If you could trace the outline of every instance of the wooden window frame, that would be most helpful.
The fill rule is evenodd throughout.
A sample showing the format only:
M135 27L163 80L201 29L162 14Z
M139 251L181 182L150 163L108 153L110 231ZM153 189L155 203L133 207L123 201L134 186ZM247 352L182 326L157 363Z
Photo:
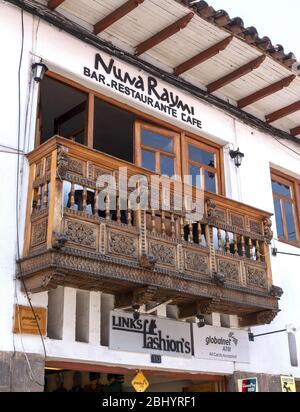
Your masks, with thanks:
M277 231L278 240L281 242L286 243L293 246L300 247L300 234L299 230L300 226L300 188L300 181L297 179L289 175L287 175L275 169L271 168L271 184L273 180L283 184L286 186L290 187L291 194L290 198L277 194L272 191L273 197L280 200L280 204L284 237L279 236ZM288 239L288 236L286 219L282 202L284 200L288 201L292 203L293 209L293 217L295 226L296 236L296 240L294 241Z
M183 172L185 175L189 175L189 168L190 164L195 164L205 170L210 171L216 174L216 194L220 195L224 195L224 172L222 151L221 147L216 145L211 144L203 141L189 135L183 135L183 143L182 152L183 156L182 163ZM189 160L189 145L193 145L195 147L215 155L216 164L214 168L208 166L197 162Z
M55 72L48 71L45 76L74 88L87 94L88 96L88 107L86 111L86 127L85 140L84 144L89 148L93 148L94 109L94 100L97 98L135 115L137 119L135 123L134 138L134 150L135 164L139 165L141 160L137 150L138 141L136 140L137 132L137 125L140 123L150 126L159 130L168 130L168 135L175 134L179 137L179 142L176 137L175 156L176 154L175 171L180 177L187 172L187 148L186 139L190 139L197 144L203 144L206 149L212 149L216 151L217 157L217 177L218 195L225 196L225 181L224 166L223 149L222 145L210 141L202 136L185 132L182 128L144 112L129 105L99 92L82 84L61 75ZM40 146L40 114L39 103L37 107L36 124L36 136L35 147ZM40 97L40 89L39 94Z
M161 154L174 159L174 171L175 175L180 176L182 175L181 168L180 141L180 134L169 129L160 127L160 126L151 124L143 121L137 120L135 123L134 149L135 153L135 163L140 167L142 167L142 151L143 149L153 153L155 153L156 165L156 170L153 172L160 174L161 167L160 166L160 154ZM142 129L150 131L172 139L173 141L173 152L168 152L161 149L156 148L142 144L141 139L141 131Z

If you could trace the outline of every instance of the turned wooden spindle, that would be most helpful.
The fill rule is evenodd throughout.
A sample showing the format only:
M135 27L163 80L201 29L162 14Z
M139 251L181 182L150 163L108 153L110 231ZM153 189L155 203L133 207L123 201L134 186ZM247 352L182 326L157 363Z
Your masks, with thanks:
M41 208L42 192L42 187L40 186L38 187L37 198L37 209L40 210Z
M180 234L181 240L185 241L183 240L185 240L184 235L184 222L183 217L180 217Z
M120 196L117 196L116 203L116 212L117 222L120 223L121 223L121 213L120 200Z
M238 245L237 238L237 234L234 234L234 255L237 256L238 254Z
M98 216L98 199L99 191L97 190L95 190L94 197L94 215L97 216Z
M74 209L75 201L75 187L73 181L71 184L70 200L70 208L73 209Z
M244 236L241 236L241 240L242 252L242 257L244 257L246 252L245 245L245 240Z
M156 216L155 209L151 209L151 230L154 235L156 232Z
M201 222L198 222L197 226L198 232L198 242L201 247L202 244L202 233Z
M229 233L230 232L226 231L225 235L226 243L226 247L225 245L226 249L226 253L230 253L230 238Z
M106 220L110 220L110 198L108 193L105 198L105 216Z
M175 222L174 213L171 213L171 237L174 238L175 238Z
M85 187L83 187L83 193L82 198L83 202L82 206L83 208L83 212L87 212L87 188Z
M257 261L259 261L260 263L261 259L260 244L258 240L256 240L256 257Z
M164 236L166 233L165 218L165 213L163 210L161 213L161 231Z
M132 226L132 212L131 207L130 200L128 200L128 205L127 216L127 220L128 226Z
M48 182L46 182L44 186L44 191L43 204L44 208L47 208L48 206L48 191L49 193L48 186Z
M193 225L192 221L189 221L188 225L189 229L189 241L192 243L194 243L193 229Z
M222 251L222 234L221 229L218 228L217 230L218 246L218 250L221 251Z
M254 258L253 251L253 245L252 240L253 239L249 238L248 243L249 251L249 255L250 259L253 259Z

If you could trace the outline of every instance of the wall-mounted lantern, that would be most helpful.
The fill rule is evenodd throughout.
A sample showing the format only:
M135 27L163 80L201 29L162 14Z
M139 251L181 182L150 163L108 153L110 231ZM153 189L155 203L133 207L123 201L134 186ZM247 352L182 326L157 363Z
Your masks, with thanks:
M243 158L245 157L244 153L240 152L239 148L236 150L231 150L229 153L232 159L234 159L235 165L238 169L241 166Z
M38 63L34 63L32 66L32 71L34 80L39 83L40 82L42 81L45 74L48 70L47 66L44 63L40 62Z

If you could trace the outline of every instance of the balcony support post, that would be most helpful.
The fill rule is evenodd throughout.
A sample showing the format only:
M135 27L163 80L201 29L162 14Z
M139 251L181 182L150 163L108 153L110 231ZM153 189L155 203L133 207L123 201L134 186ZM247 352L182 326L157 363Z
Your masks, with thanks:
M27 204L26 217L25 226L26 230L24 234L25 238L24 239L23 253L23 257L26 257L28 254L30 249L31 237L31 218L33 206L34 192L33 184L35 173L36 175L36 163L34 163L30 165L29 177L29 182L27 198Z
M51 161L51 172L50 187L49 212L48 216L47 239L47 248L52 248L53 240L53 232L60 233L62 228L61 229L62 215L62 195L63 183L60 177L57 176L57 175L58 148L52 152Z

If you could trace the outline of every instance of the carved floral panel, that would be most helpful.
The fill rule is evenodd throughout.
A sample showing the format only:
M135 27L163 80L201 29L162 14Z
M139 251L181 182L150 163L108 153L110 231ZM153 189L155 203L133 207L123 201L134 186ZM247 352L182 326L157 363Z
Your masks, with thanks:
M266 287L267 289L267 274L265 270L263 269L251 266L246 266L246 272L247 284L256 287L265 289Z
M123 255L129 257L136 257L138 249L137 248L137 240L136 238L124 233L119 233L112 231L110 231L109 236L109 250L111 253Z
M70 242L76 243L76 244L95 249L96 247L97 231L95 226L91 225L78 221L66 220L65 227L65 234Z
M231 213L231 222L232 226L238 227L239 228L244 229L245 225L243 216L238 215L234 214Z
M47 220L42 220L44 221L39 221L35 223L32 224L31 247L32 246L33 247L37 246L46 242L47 232Z
M171 266L175 266L176 262L176 251L175 247L162 243L149 241L149 254L153 256L157 259L157 263Z
M240 279L240 264L231 260L225 259L218 259L218 272L224 275L227 282L228 281L236 283L239 283Z
M208 258L207 256L200 253L196 253L191 251L185 251L185 269L188 271L193 271L198 272L202 274L208 274Z
M68 161L68 171L71 172L81 175L85 174L84 173L84 163L81 161L69 158Z

